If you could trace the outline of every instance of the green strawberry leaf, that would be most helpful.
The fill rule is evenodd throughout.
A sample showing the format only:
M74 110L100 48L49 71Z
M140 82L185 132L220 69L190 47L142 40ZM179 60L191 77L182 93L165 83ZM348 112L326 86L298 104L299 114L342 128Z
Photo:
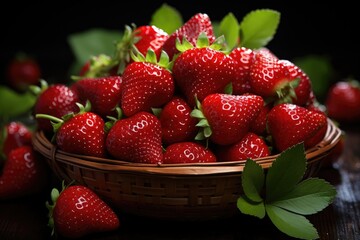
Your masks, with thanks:
M237 206L240 211L244 214L245 214L257 217L261 219L265 217L266 212L265 211L265 207L264 202L254 202L249 199L246 195L242 195L244 196L239 197L237 201Z
M266 179L266 193L267 201L271 202L276 200L280 198L292 190L298 182L302 179L306 169L306 159L305 154L304 145L305 144L301 143L289 148L281 153L272 164L268 171Z
M120 31L113 30L97 29L89 29L89 30L82 32L72 34L67 38L68 42L75 56L77 62L83 64L87 61L92 57L102 54L110 56L113 56L115 52L115 45L116 41L120 40L122 35Z
M266 46L273 38L275 34L280 21L280 13L277 11L269 9L258 9L251 12L244 16L240 24L240 43L242 47L246 47L252 49L257 49Z
M212 21L212 25L214 34L217 38L218 37L222 35L220 27L220 22L218 21L214 21L216 20Z
M242 176L242 184L245 195L251 200L255 202L259 202L263 201L262 196L261 198L260 193L264 185L265 176L262 167L254 161L250 159L249 158L246 162Z
M270 219L277 228L284 233L292 237L303 239L318 239L319 237L317 231L313 225L304 217L300 215L290 212L276 206L270 204L266 204L265 208L268 215Z
M183 20L181 14L173 7L165 3L153 13L150 23L150 25L154 25L159 28L163 30L169 34L171 34L174 32L183 25Z
M299 67L307 74L310 79L312 84L312 88L315 94L319 100L323 100L331 84L331 79L333 79L335 74L330 60L327 56L313 55L307 55L307 56L296 58L293 62Z
M31 109L34 105L36 101L36 96L34 95L29 91L28 91L24 93L18 93L9 88L4 86L0 86L0 118L8 119L12 118L17 117L30 111Z
M235 16L234 17L233 13L229 13L221 20L219 28L220 31L219 34L224 36L226 40L227 45L227 49L230 50L234 48L238 45L239 35L239 23Z
M323 179L314 178L310 178L301 182L290 192L277 200L278 201L271 202L271 205L279 207L287 210L292 212L304 215L313 214L318 212L322 210L330 204L334 199L336 195L336 189L331 185Z

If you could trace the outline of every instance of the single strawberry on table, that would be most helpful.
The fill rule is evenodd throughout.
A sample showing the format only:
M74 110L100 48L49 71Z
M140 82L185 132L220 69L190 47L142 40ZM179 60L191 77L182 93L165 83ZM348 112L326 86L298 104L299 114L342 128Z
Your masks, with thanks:
M1 172L0 179L0 199L12 199L27 196L38 193L44 189L47 183L48 179L48 169L46 163L40 156L36 154L31 146L21 146L11 150L8 155Z
M103 201L95 192L86 186L75 185L65 187L65 185L60 193L57 189L52 189L51 196L52 203L46 202L46 205L49 210L49 225L52 229L52 234L56 233L64 237L71 238L78 238L87 236L93 233L113 231L119 228L120 224L118 217L108 204Z

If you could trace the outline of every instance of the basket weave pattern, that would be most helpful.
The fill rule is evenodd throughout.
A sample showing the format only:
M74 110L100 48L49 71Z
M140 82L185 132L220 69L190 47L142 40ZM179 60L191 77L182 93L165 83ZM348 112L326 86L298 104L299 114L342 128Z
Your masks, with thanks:
M160 165L133 163L117 160L78 155L64 152L56 148L46 137L42 132L35 132L33 139L33 143L35 150L45 157L56 176L68 182L75 180L76 183L90 187L104 200L114 207L121 211L142 216L167 219L206 219L232 216L238 213L236 205L237 198L242 194L241 175L246 161L188 164L164 164ZM340 138L341 130L328 119L328 128L324 139L314 147L306 151L307 165L307 170L305 177L315 176L321 165L321 160L333 149ZM273 155L268 157L255 159L266 171L278 155Z

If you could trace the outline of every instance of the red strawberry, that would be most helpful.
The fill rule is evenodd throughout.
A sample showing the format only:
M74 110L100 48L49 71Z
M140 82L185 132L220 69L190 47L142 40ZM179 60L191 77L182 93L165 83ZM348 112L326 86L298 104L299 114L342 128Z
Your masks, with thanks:
M19 91L24 91L31 85L35 85L39 83L41 76L41 71L39 63L32 57L22 54L13 58L9 64L7 68L7 75L8 81L10 86Z
M334 84L329 90L326 97L325 104L327 108L329 118L330 117L337 121L342 122L355 123L359 123L360 119L360 83L355 80L350 81L341 81Z
M52 116L40 114L35 115L38 118L46 118L48 122L50 120L55 123L54 128L56 145L62 150L70 153L88 155L88 156L105 157L105 124L103 119L98 115L92 112L88 112L91 106L88 101L85 107L79 104L80 110L77 114L71 114L63 116L63 120Z
M284 99L286 103L287 102L302 106L305 106L307 102L308 102L310 97L310 93L312 89L311 82L308 76L297 66L291 62L287 60L279 60L279 63L283 64L287 69L289 74L289 79L299 79L299 81L298 85L294 89L295 96L290 96L290 99Z
M263 48L255 49L254 52L256 54L260 54L268 58L273 58L271 59L277 60L279 59L271 50L265 47L261 47Z
M230 145L224 146L220 146L216 155L219 161L236 161L245 160L249 158L254 160L258 158L269 156L270 152L269 148L264 140L257 135L253 133L249 132L237 143Z
M260 112L258 115L250 125L250 131L256 134L261 136L265 136L267 134L266 129L267 115L271 109L272 107L272 105L271 104L267 104L262 107Z
M288 91L289 88L291 88L290 84L292 80L286 67L276 59L265 55L260 53L256 53L255 60L250 69L250 83L253 93L257 94L265 98L282 98L284 94L284 91Z
M76 102L80 102L77 93L64 84L55 84L48 86L45 81L41 81L42 85L42 89L36 89L38 97L34 107L34 114L45 114L53 116L59 118L69 113L78 111L78 107L76 106ZM44 119L39 118L37 121L37 125L38 129L47 132L52 132L53 128L49 121Z
M22 146L13 149L8 155L7 159L4 165L0 179L0 199L8 199L22 197L37 193L44 189L47 179L48 175L46 162L42 161L43 159L36 155L31 146Z
M31 146L32 131L25 125L22 123L17 121L13 121L8 123L7 123L3 130L5 135L0 137L5 137L0 139L0 147L2 147L2 151L5 156L8 156L9 152L14 149L21 146L26 145Z
M233 58L234 62L235 76L235 78L232 83L233 90L233 94L236 95L240 95L244 93L249 93L251 92L251 88L249 80L250 76L250 66L253 64L254 60L254 52L250 49L243 47L239 48L236 48L231 52L229 56Z
M145 59L142 55L138 55L139 57L138 61L132 63L127 65L122 76L123 80L122 87L122 91L121 108L126 116L131 116L142 111L151 111L151 108L160 107L169 101L170 101L174 93L175 87L172 75L166 68L169 63L165 56L157 62L154 52L150 50Z
M46 204L50 213L49 226L53 228L52 234L56 232L57 233L64 237L71 238L78 238L87 236L93 233L102 232L113 231L119 228L120 222L115 212L94 192L88 187L77 185L65 187L60 193L57 189L53 189L51 193L51 198L54 205L50 205L47 201Z
M119 76L109 76L107 77L91 78L87 78L81 79L74 83L73 86L76 90L80 99L83 103L87 100L91 101L92 111L97 114L104 118L107 116L111 116L115 114L115 106L120 105L121 97L121 92L122 78Z
M151 25L145 25L139 27L134 30L134 45L139 51L141 53L145 56L146 55L149 48L153 50L159 60L162 48L162 47L164 43L168 38L169 36L166 32L159 28L155 26Z
M215 36L213 32L213 29L211 21L208 15L202 13L198 13L193 16L178 29L172 34L168 38L163 45L162 49L168 54L170 59L172 59L174 55L179 52L176 47L176 39L182 41L184 37L194 46L200 34L204 32L209 39L211 45L215 40Z
M213 94L206 97L200 106L192 112L192 116L201 119L197 125L204 127L203 131L203 135L210 138L214 143L221 145L227 145L236 143L242 139L248 132L251 124L258 115L259 114L264 103L263 99L259 96L250 94L244 95Z
M186 97L186 99L190 106L195 106L195 95L201 101L210 94L215 93L224 93L225 87L235 79L234 60L230 57L221 51L212 49L212 46L208 46L208 44L201 45L203 41L208 41L205 35L200 35L197 43L197 47L191 48L185 48L183 52L178 56L174 62L173 69L172 69L174 78L181 91Z
M294 104L284 103L273 107L269 113L267 123L269 132L272 137L274 145L279 152L283 151L292 146L301 142L305 142L305 148L307 149L313 146L323 139L326 131L327 123L327 119L325 115L317 112L311 111L303 107Z
M161 123L162 133L162 142L167 145L177 142L192 141L196 135L197 131L196 123L197 125L197 120L189 115L192 110L185 100L179 97L175 97L165 105L160 114L159 119Z
M121 160L140 163L162 163L163 157L161 142L161 127L159 119L153 114L146 112L139 112L130 117L116 121L109 131L106 140L106 147L109 153L114 157Z
M164 163L172 164L177 163L203 163L216 162L216 158L214 154L209 149L204 147L203 145L193 142L179 142L171 145L167 147L165 152L164 155Z

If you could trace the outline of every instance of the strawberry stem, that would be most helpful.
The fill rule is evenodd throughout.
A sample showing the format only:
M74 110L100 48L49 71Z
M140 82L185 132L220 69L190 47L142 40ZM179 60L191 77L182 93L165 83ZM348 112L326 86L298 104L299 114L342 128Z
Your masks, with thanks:
M35 117L38 118L43 118L48 119L55 123L61 123L65 122L61 119L50 115L44 114L36 114Z

